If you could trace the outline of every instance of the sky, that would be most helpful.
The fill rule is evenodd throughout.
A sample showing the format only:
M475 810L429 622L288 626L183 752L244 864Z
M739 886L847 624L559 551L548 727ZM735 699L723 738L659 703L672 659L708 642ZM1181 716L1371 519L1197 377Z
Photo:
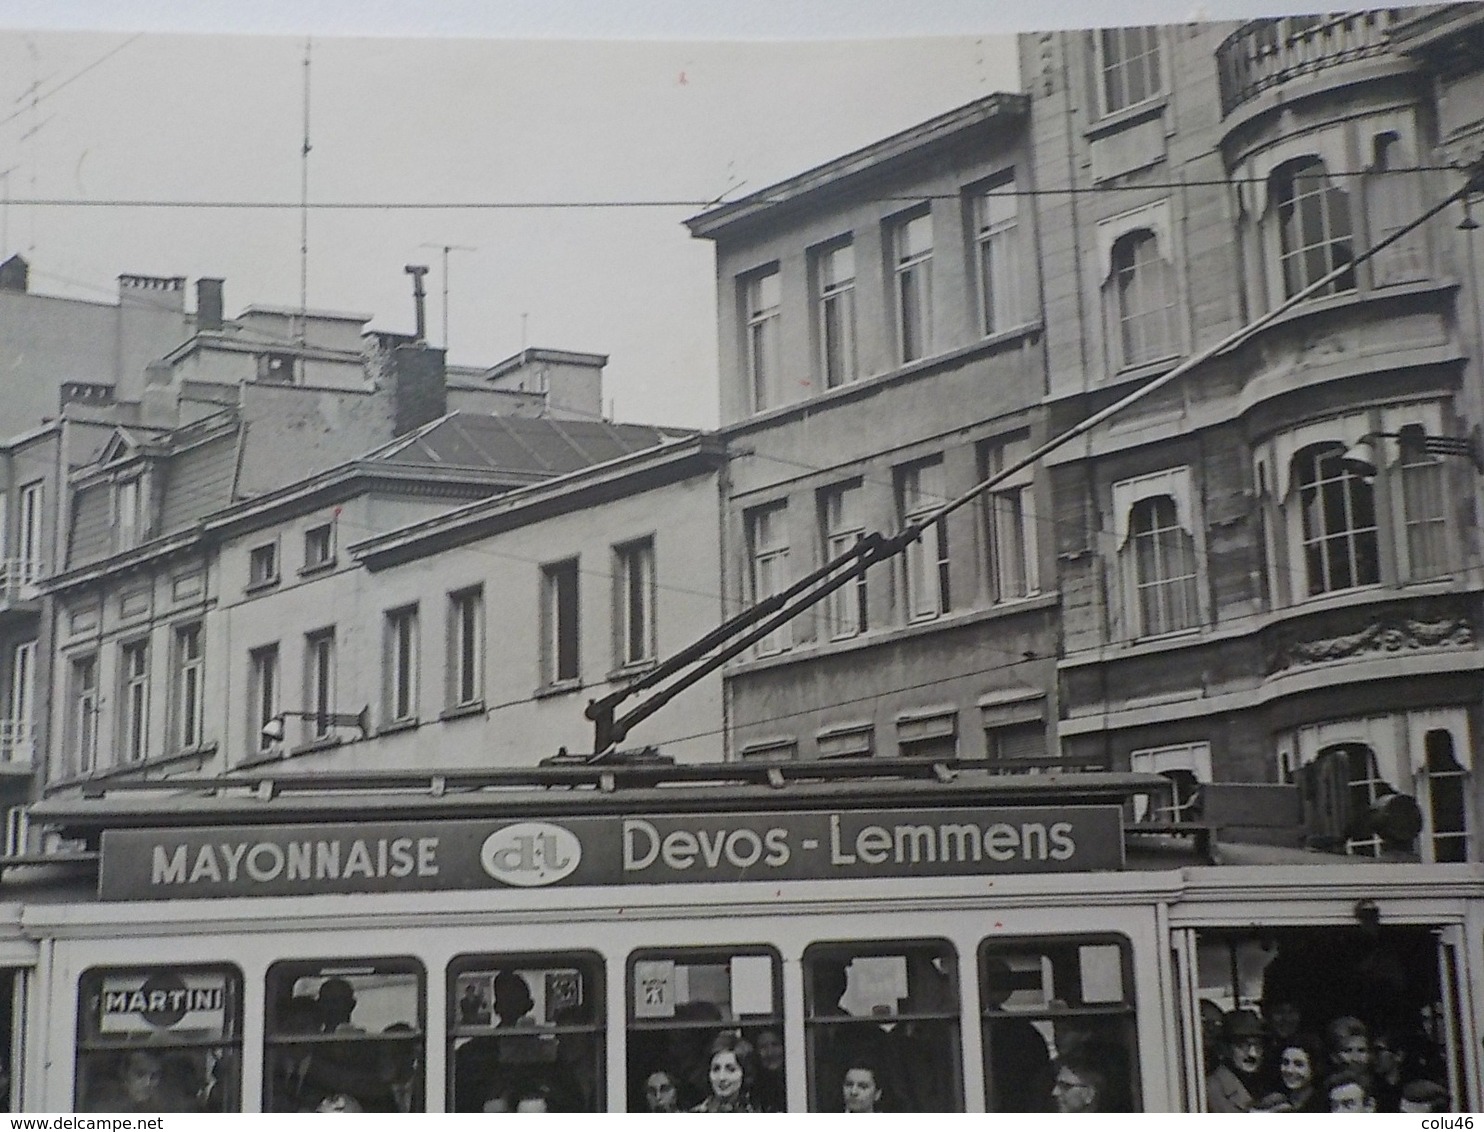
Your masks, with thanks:
M120 273L224 278L229 316L252 304L299 306L306 47L309 43L308 307L368 314L375 329L410 332L414 318L407 264L429 264L429 340L444 345L445 252L449 362L487 366L529 346L608 354L604 397L615 419L703 427L716 423L716 295L711 244L692 239L682 222L711 202L749 193L995 91L1019 89L1013 31L1107 22L1110 7L1090 0L928 0L913 4L860 0L713 2L709 0L459 0L218 4L0 0L0 200L0 258L19 251L31 262L32 290L108 303ZM1271 14L1282 6L1237 0L1192 4L1120 0L1117 19L1128 23Z

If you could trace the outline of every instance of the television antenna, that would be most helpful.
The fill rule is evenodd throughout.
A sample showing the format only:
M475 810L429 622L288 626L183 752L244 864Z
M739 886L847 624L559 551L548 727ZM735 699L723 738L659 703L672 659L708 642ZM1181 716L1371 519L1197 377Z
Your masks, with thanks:
M441 251L442 295L442 345L446 354L449 346L449 253L456 251L469 252L478 251L477 247L464 245L425 243L419 246Z

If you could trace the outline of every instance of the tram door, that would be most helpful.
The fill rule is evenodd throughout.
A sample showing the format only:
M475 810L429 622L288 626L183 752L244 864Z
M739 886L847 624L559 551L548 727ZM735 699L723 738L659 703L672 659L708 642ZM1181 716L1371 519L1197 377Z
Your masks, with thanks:
M1332 1073L1355 1068L1373 1082L1376 1109L1395 1112L1406 1086L1433 1090L1448 1112L1468 1111L1478 1087L1467 1059L1470 1043L1468 990L1463 981L1462 928L1362 923L1345 925L1192 929L1173 936L1181 1033L1182 1080L1187 1108L1200 1111L1328 1111L1324 1080Z

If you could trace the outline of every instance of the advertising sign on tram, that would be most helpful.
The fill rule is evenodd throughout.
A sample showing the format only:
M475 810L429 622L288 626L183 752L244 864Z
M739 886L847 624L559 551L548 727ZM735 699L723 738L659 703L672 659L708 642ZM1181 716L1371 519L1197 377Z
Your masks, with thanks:
M581 817L515 821L479 820L111 831L103 833L100 893L104 899L162 899L598 885L995 875L1118 870L1123 866L1122 814L1117 806L869 810Z

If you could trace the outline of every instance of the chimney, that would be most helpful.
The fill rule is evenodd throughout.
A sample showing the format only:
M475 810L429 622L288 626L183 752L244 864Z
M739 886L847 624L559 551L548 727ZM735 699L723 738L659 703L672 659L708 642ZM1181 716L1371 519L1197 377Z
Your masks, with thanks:
M403 270L413 277L413 288L415 311L415 340L420 343L425 342L426 338L425 293L423 282L424 276L430 271L426 265L406 265Z
M197 279L196 290L197 310L196 327L198 331L220 331L223 327L224 280L219 278L204 278Z
M19 254L15 254L0 264L0 290L24 293L28 291L29 263Z

